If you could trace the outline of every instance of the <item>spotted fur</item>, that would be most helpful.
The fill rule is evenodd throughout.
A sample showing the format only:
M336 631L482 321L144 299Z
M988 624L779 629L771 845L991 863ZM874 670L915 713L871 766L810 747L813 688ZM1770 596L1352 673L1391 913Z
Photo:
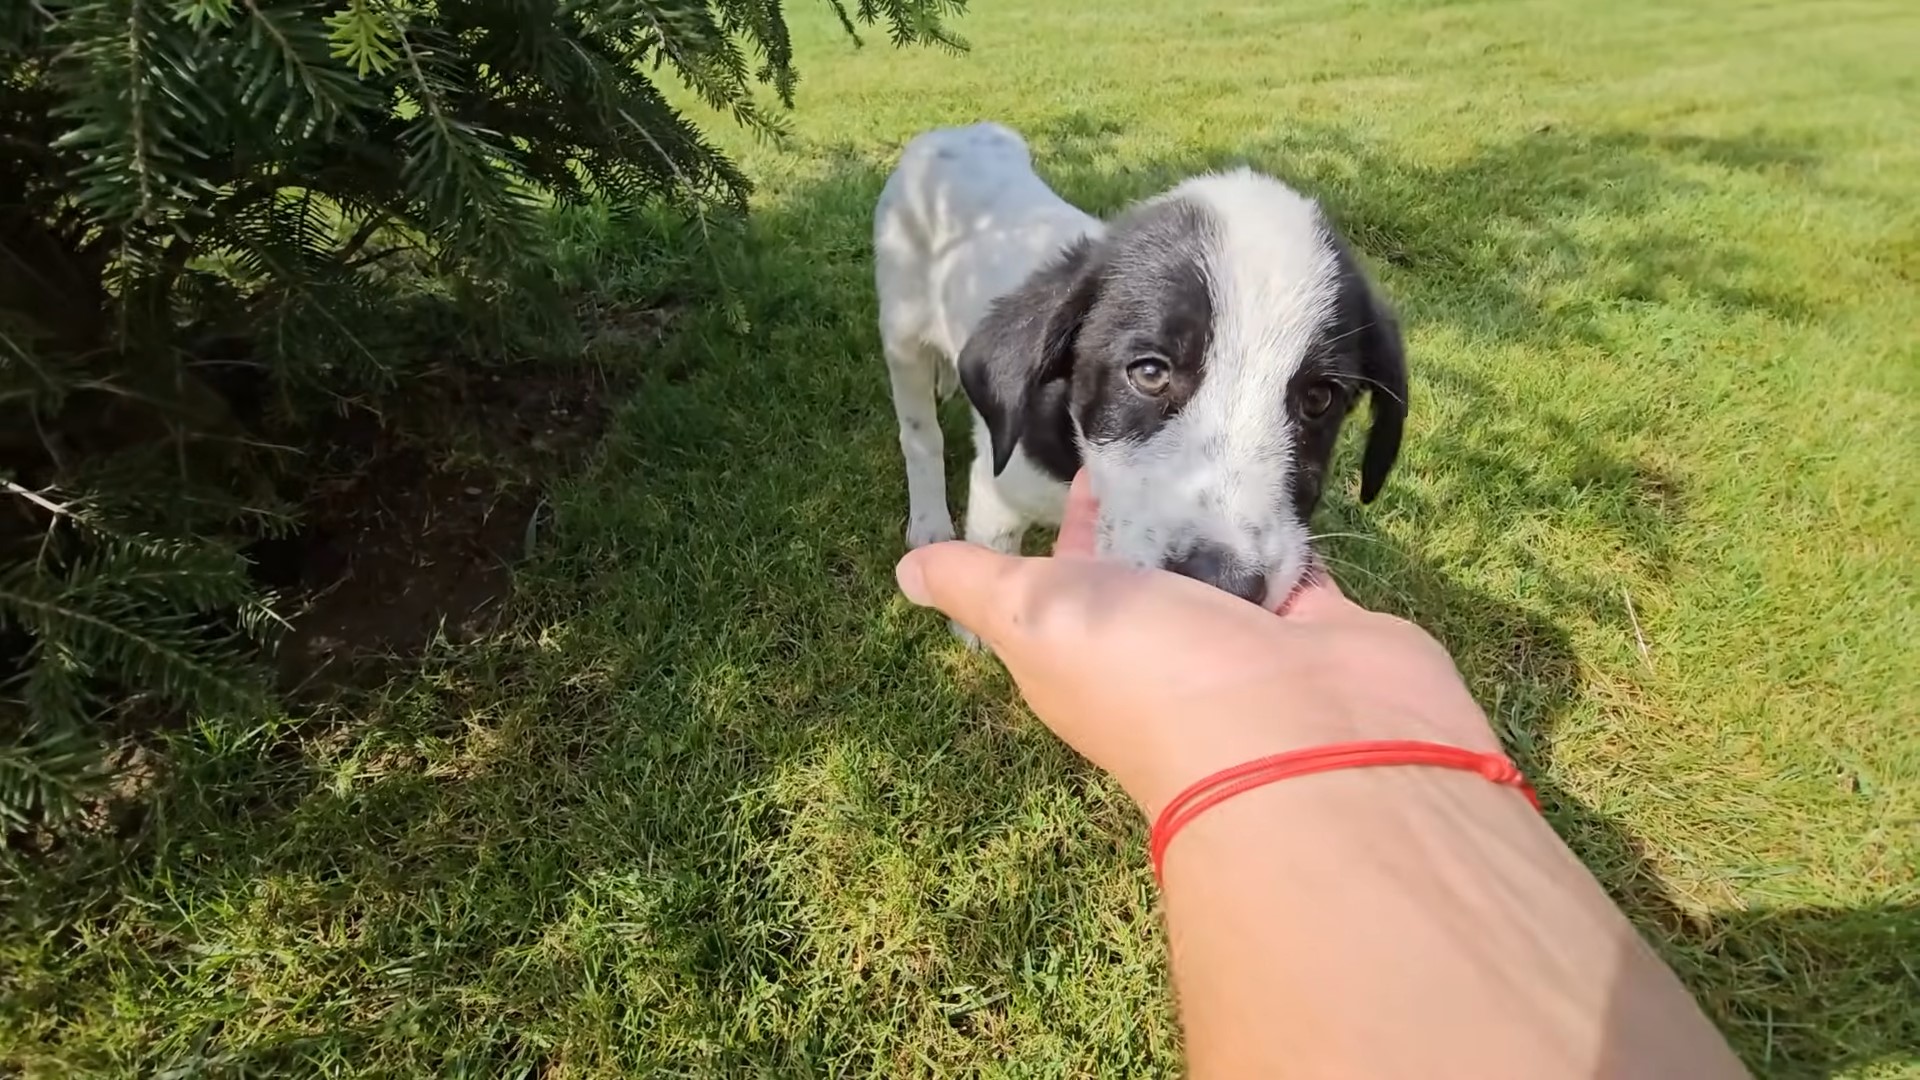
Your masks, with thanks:
M1317 204L1274 178L1247 169L1195 177L1104 224L1065 202L1035 175L1024 141L1003 126L985 124L926 133L908 145L878 204L875 239L881 325L908 474L910 546L951 537L935 402L957 378L973 407L975 454L969 486L966 538L1013 552L1030 526L1058 524L1068 481L1084 463L1101 507L1095 535L1103 556L1185 573L1256 602L1273 603L1293 588L1310 563L1308 530L1343 418L1370 391L1374 419L1363 458L1361 498L1375 497L1397 457L1407 397L1403 347L1396 323Z

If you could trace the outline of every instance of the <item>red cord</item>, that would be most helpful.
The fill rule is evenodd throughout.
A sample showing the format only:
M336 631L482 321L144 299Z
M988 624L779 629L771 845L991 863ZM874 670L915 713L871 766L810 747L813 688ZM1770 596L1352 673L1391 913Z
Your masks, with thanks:
M1499 753L1481 753L1439 743L1407 740L1386 740L1343 743L1298 750L1266 757L1216 772L1189 786L1167 804L1155 820L1150 833L1150 855L1156 879L1161 877L1167 848L1177 833L1201 813L1239 794L1289 778L1342 769L1379 766L1412 765L1447 768L1475 772L1494 783L1519 789L1537 811L1541 806L1537 795L1511 760Z

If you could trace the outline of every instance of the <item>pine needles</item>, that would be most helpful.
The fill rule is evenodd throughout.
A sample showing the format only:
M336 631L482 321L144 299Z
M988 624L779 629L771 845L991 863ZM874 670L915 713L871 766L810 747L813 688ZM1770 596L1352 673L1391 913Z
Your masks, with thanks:
M395 333L403 296L423 290L534 302L525 289L546 277L544 206L597 200L622 213L662 199L696 215L744 208L747 180L660 92L653 79L672 77L740 125L769 134L782 130L776 108L791 105L798 76L778 0L49 0L0 13L0 454L0 791L0 829L53 824L72 816L102 757L101 721L136 704L195 714L250 707L264 699L253 659L271 636L272 606L250 582L239 546L286 521L272 496L261 422L208 375L207 343L217 342L272 386L266 398L285 403L395 386L414 361ZM837 8L846 24L884 22L895 43L956 43L941 22L958 0L864 2Z

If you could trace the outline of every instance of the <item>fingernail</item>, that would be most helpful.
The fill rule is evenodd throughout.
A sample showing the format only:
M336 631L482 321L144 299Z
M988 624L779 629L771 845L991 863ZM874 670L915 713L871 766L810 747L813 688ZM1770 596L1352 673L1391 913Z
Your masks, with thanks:
M896 581L901 591L910 602L920 606L928 606L930 602L924 572L919 560L909 555L896 564Z

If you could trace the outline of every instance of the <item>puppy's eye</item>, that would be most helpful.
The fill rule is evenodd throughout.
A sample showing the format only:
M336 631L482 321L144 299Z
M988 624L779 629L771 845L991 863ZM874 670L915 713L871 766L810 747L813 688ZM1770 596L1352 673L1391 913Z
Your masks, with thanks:
M1325 414L1334 402L1335 396L1332 386L1324 382L1315 382L1304 389L1301 400L1301 408L1304 415L1310 418L1317 418Z
M1144 394L1151 396L1157 396L1165 393L1171 382L1171 366L1164 360L1149 357L1139 359L1129 364L1126 369L1128 380L1135 389Z

